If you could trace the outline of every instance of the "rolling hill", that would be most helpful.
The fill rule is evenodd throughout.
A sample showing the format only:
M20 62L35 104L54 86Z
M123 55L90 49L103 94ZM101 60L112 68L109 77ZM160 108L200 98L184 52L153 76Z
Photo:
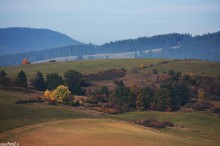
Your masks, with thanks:
M189 34L180 34L174 33L162 35L158 35L150 37L141 37L136 39L122 40L103 44L103 45L84 44L78 45L71 45L54 48L39 51L35 51L16 54L12 54L0 56L0 66L7 66L20 64L23 58L28 58L31 62L35 62L44 60L47 61L51 59L56 59L57 61L91 59L119 58L169 58L180 59L191 58L214 61L220 61L220 31L215 33L211 33L198 36L193 36Z
M37 51L45 49L59 47L67 45L75 45L82 44L78 41L74 40L68 36L64 34L54 31L47 29L43 29L25 28L15 27L13 28L1 28L0 31L0 55L8 54L12 54L24 52Z
M123 68L125 69L129 72L133 72L134 69L139 69L139 73L145 74L150 73L151 73L153 69L157 69L160 73L167 72L170 70L181 71L179 72L186 73L201 74L201 73L210 75L217 78L219 74L220 67L220 63L214 62L203 61L193 60L181 60L177 61L168 59L141 59L137 58L139 59L116 59L94 60L71 61L61 62L54 62L40 63L27 65L23 65L4 67L0 67L0 71L3 70L11 77L13 77L17 75L20 70L23 70L26 74L29 79L35 76L37 72L38 71L42 72L45 77L47 73L53 73L55 72L63 76L65 72L72 69L80 72L83 74L98 73L96 72L103 71L113 69L118 69ZM141 66L149 66L145 68L141 68ZM168 63L163 64L164 61L167 61Z

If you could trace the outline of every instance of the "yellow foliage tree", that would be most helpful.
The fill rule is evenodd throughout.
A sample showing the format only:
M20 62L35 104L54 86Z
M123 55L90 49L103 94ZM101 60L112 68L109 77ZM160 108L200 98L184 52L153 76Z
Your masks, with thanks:
M48 90L47 89L44 93L44 98L46 99L50 99L50 96L52 92Z
M51 95L50 93L50 99L53 99L53 97L56 101L61 103L66 102L72 101L74 98L74 97L69 90L68 87L64 86L65 85L61 85L57 87L52 93Z

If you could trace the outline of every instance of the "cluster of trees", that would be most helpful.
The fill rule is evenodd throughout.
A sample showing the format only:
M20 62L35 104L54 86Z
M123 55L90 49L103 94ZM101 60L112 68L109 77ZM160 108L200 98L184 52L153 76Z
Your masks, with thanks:
M38 71L35 77L30 79L30 86L31 86L37 90L41 91L45 91L46 89L50 90L54 90L55 89L60 85L66 85L72 93L76 94L77 95L81 95L84 93L82 89L82 88L85 84L85 81L82 74L79 72L74 70L70 70L64 73L64 79L59 75L56 73L48 73L45 80L42 73ZM12 85L14 85L26 88L28 87L28 81L25 72L21 70L17 75L14 82L12 79L6 76L8 75L3 71L1 71L0 76L1 74L0 81L0 85L5 86L14 84Z
M148 87L139 88L135 87L126 87L122 81L120 81L120 82L116 88L112 93L110 96L110 101L118 105L119 105L121 111L128 111L133 109L144 110L151 109L149 110L168 111L175 111L179 109L182 106L189 102L191 98L191 95L190 90L187 85L183 84L177 84L172 86L167 84L163 85L158 89L152 89Z
M74 70L70 70L66 72L65 71L64 78L63 80L62 77L56 73L52 73L48 74L47 73L46 80L44 80L43 74L38 71L34 79L32 79L32 84L34 88L41 91L45 91L46 89L50 90L54 90L55 89L60 85L66 85L72 93L78 95L82 95L83 93L82 87L85 85L85 81L82 74L79 72Z
M114 53L131 52L137 51L141 52L141 58L148 57L152 57L174 58L193 58L209 60L219 61L219 57L220 53L219 51L220 47L220 32L216 32L218 33L207 34L200 36L192 36L188 34L179 34L175 33L163 35L159 35L151 37L141 37L136 39L122 40L114 42L107 43L100 46L91 44L73 45L39 51L35 51L17 54L11 55L5 55L0 58L1 65L9 65L20 64L22 59L28 57L31 62L53 58L63 57L70 56L78 56L78 59L82 59L84 55L90 55L99 54ZM158 53L144 53L143 50L157 49L158 48L163 48L162 52ZM174 49L171 47L176 47L179 49ZM212 51L209 50L212 49Z
M115 104L117 108L121 111L138 110L146 110L169 111L175 111L186 104L190 102L193 97L199 101L208 100L220 100L220 85L218 81L211 77L198 75L188 74L184 74L171 70L164 74L157 75L157 82L160 82L160 88L152 87L145 87L127 86L121 81L117 82L117 87L113 91L109 91L107 86L103 86L99 89L92 90L88 89L85 93L90 98L85 102L93 103L93 104L109 102Z
M196 98L199 100L205 100L206 98L210 98L207 100L220 100L220 83L216 79L212 77L199 75L195 76L192 74L184 74L171 70L167 72L169 73L156 75L157 76L157 80L160 84L160 88L152 87L145 87L127 86L121 81L115 82L116 86L114 90L110 91L107 86L104 85L97 89L93 90L88 88L84 91L86 85L86 81L81 73L74 70L70 70L65 72L63 78L56 73L48 73L45 80L43 74L38 71L35 77L30 80L31 86L40 91L45 91L44 95L46 99L52 101L69 105L79 105L74 99L73 93L75 95L87 95L87 99L84 101L92 104L105 103L112 103L107 107L113 107L120 111L141 110L175 111L177 110L182 106L191 101L192 98ZM7 73L1 70L0 75L0 86L8 86L12 84L18 86L26 88L28 87L27 79L26 75L24 71L20 71L14 79L7 77Z

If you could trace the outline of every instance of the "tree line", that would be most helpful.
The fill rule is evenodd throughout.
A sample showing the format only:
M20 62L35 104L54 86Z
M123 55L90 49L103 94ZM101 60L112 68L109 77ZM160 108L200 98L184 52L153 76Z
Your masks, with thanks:
M163 35L159 35L151 37L141 37L136 39L122 40L114 42L106 43L102 45L85 44L79 45L73 45L56 48L48 49L40 51L35 51L29 52L10 55L4 55L0 57L1 65L11 65L20 64L23 58L28 58L28 60L32 62L37 61L44 60L52 58L66 57L73 56L78 56L77 58L83 59L83 55L105 54L108 53L136 52L139 51L141 55L139 57L143 58L147 57L148 58L156 57L171 58L188 58L207 59L217 61L219 61L220 49L220 32L215 33L207 34L200 36L193 36L189 34L179 34L175 33ZM145 53L143 50L159 49L157 48L162 48L162 52L158 53ZM176 46L178 49L171 48Z
M64 73L63 78L56 73L50 73L46 75L46 78L44 78L42 73L38 71L35 76L36 77L30 79L29 86L25 72L21 70L16 77L12 79L8 77L6 72L2 71L0 73L0 83L1 87L19 86L20 87L27 88L28 86L33 88L40 91L45 91L45 98L50 101L55 102L62 103L70 105L79 105L78 101L75 101L73 95L86 95L85 103L89 103L97 105L101 103L107 103L106 106L123 112L135 110L146 110L169 111L176 111L182 106L186 104L191 102L192 98L200 100L219 100L220 94L220 83L213 78L208 76L195 76L192 74L184 74L170 70L168 73L159 75L156 74L152 75L157 77L158 82L160 82L160 87L151 87L147 86L143 87L130 86L126 86L123 81L113 81L116 86L113 90L109 90L107 86L103 85L99 88L95 89L91 89L84 76L79 72L74 70L70 70ZM153 73L156 71L152 71Z

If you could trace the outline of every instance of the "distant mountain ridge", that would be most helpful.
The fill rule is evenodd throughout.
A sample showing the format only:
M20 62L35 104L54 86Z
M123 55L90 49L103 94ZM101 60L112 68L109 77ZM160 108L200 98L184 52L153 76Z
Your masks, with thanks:
M0 55L7 54L12 54L24 52L37 51L45 49L59 47L69 45L76 45L83 44L78 41L74 40L68 36L66 35L52 30L46 29L25 28L21 27L14 27L10 28L0 28Z
M43 60L47 60L56 58L63 58L61 60L90 59L127 58L160 58L189 59L200 59L220 62L220 31L215 33L210 33L202 35L194 36L187 34L181 34L175 33L160 35L149 37L140 37L136 39L122 40L108 43L101 45L86 44L76 45L71 45L55 48L48 49L40 51L35 51L10 55L6 55L0 56L0 65L6 66L20 64L23 58L28 58L31 62L35 62Z

